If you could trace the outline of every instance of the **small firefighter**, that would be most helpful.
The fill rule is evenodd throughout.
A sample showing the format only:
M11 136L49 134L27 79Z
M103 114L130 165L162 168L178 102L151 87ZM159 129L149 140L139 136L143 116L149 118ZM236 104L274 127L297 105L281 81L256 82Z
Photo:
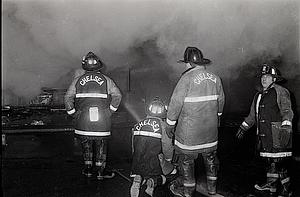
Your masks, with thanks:
M170 181L175 176L177 171L171 162L173 154L173 149L172 140L168 138L165 131L166 125L165 121L167 109L164 103L156 96L149 104L146 109L147 116L133 127L132 132L132 147L133 151L132 170L133 183L130 190L131 197L152 196L159 196L164 193L162 186Z
M184 53L184 59L178 61L184 63L187 69L182 75L173 91L167 114L167 134L171 139L175 134L175 152L181 160L179 169L182 175L169 187L174 195L179 196L192 197L196 186L196 182L194 172L194 160L197 159L199 154L203 157L206 169L207 189L209 194L216 194L216 186L218 165L218 161L216 153L218 141L218 129L221 113L222 115L225 98L220 77L206 69L206 66L212 62L208 59L204 58L201 50L195 47L187 47Z
M108 139L111 135L111 115L117 110L122 98L120 91L112 79L100 72L104 65L102 61L92 52L90 52L82 58L82 67L85 72L77 73L73 81L66 92L65 99L65 106L68 114L74 116L75 126L75 135L80 139L82 147L84 164L85 166L82 172L86 177L91 177L93 172L93 162L95 162L94 168L95 167L97 174L97 179L101 180L105 178L112 178L115 174L107 170L106 171L107 148Z
M274 65L264 64L259 75L262 89L256 93L252 102L249 115L245 119L240 126L236 135L238 139L242 139L246 131L256 124L257 128L256 130L257 138L257 149L261 157L265 159L268 166L266 175L267 179L267 183L260 185L256 184L255 189L262 191L269 191L272 195L277 193L281 196L291 196L290 187L290 178L287 172L287 161L292 155L292 126L293 112L291 106L291 101L289 91L285 88L275 83L283 80L278 71ZM279 187L281 191L278 191Z

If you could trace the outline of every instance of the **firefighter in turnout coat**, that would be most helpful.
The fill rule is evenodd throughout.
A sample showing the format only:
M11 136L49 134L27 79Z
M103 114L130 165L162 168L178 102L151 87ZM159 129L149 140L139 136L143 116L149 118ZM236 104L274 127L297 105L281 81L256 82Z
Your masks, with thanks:
M167 109L163 102L157 97L152 100L146 109L147 116L133 127L132 132L132 144L133 156L131 177L134 177L130 191L131 197L146 196L160 196L164 193L162 185L168 182L173 177L174 177L177 171L175 167L171 163L173 152L172 140L166 135L166 123L165 121Z
M280 193L279 196L289 196L290 194L289 188L290 184L290 179L287 173L286 163L292 155L292 126L293 112L291 106L291 101L289 91L285 88L275 83L283 79L279 74L278 70L273 66L264 64L259 76L261 79L262 90L257 92L252 103L249 114L242 123L236 135L239 139L243 138L245 132L256 124L257 128L257 146L260 156L261 157L266 159L268 164L267 175L267 182L261 185L255 184L255 189L262 191L264 190L269 191L273 194ZM279 187L281 191L278 191Z
M183 177L183 182L179 179L170 186L172 193L178 196L192 196L195 189L196 183L194 173L194 161L200 153L205 161L207 180L207 189L209 194L216 194L216 188L218 161L216 154L218 139L218 130L219 120L223 110L225 98L220 77L213 73L206 70L206 66L212 61L208 59L203 58L202 52L197 47L187 47L184 54L184 59L178 62L184 62L187 68L179 80L173 92L170 103L168 107L167 118L166 122L168 123L167 132L170 138L175 137L175 148L176 154L181 155L183 159L181 166Z
M92 177L92 167L95 166L97 173L97 177L100 181L105 178L112 178L115 174L106 170L107 144L108 140L111 135L111 115L117 110L122 98L120 91L112 79L100 72L100 69L103 68L103 63L94 53L90 52L82 58L82 67L85 72L80 73L78 72L73 81L69 87L65 96L65 106L68 114L74 116L75 126L75 135L80 139L83 152L83 158L85 166L82 173L88 177ZM96 165L92 165L94 161Z

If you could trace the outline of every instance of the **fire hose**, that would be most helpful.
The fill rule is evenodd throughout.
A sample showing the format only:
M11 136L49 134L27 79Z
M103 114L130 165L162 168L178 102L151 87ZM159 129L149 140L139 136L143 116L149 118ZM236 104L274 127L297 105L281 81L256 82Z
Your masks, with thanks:
M131 183L132 183L132 180L122 173L119 171L122 169L117 169L113 168L112 171L113 172L114 172L120 176L124 179Z

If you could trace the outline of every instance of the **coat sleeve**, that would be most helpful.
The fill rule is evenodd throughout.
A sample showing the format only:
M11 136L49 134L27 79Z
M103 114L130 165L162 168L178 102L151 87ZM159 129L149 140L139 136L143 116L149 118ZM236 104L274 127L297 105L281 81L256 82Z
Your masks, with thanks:
M184 75L183 75L178 82L172 94L168 108L167 117L167 121L166 119L167 124L171 126L175 126L176 123L183 106L186 95L188 90L189 84L189 79Z
M174 147L172 143L172 139L167 136L166 131L167 123L163 121L161 121L162 131L162 136L161 140L162 146L162 151L167 161L171 161L173 156Z
M278 101L277 102L279 106L280 111L282 119L282 125L285 125L292 126L292 122L293 116L294 115L292 110L291 103L290 95L288 90L284 88L280 88L277 92L278 96L277 97Z
M79 78L80 77L76 77L72 82L67 91L64 97L64 101L66 110L69 115L71 115L75 113L76 111L74 104L76 92L76 88L75 86Z
M107 80L108 94L111 95L112 100L111 98L110 109L113 111L117 111L118 108L120 104L122 97L122 95L119 89L113 80L106 76L105 76Z
M256 95L253 100L250 108L250 111L248 115L245 119L243 123L242 124L243 128L246 130L250 129L255 123L256 122L255 107L256 105L255 100L257 99L255 99L257 95Z
M225 96L223 88L221 79L218 81L220 81L218 85L218 96L219 94L218 99L218 114L219 116L222 115L225 102Z

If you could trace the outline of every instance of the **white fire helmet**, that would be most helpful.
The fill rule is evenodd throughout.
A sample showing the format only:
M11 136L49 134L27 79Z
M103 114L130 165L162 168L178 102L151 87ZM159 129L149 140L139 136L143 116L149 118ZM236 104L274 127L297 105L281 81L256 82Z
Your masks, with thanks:
M167 112L167 107L164 103L159 97L155 97L149 104L146 109L146 114L150 116L162 118L162 119L166 118Z

